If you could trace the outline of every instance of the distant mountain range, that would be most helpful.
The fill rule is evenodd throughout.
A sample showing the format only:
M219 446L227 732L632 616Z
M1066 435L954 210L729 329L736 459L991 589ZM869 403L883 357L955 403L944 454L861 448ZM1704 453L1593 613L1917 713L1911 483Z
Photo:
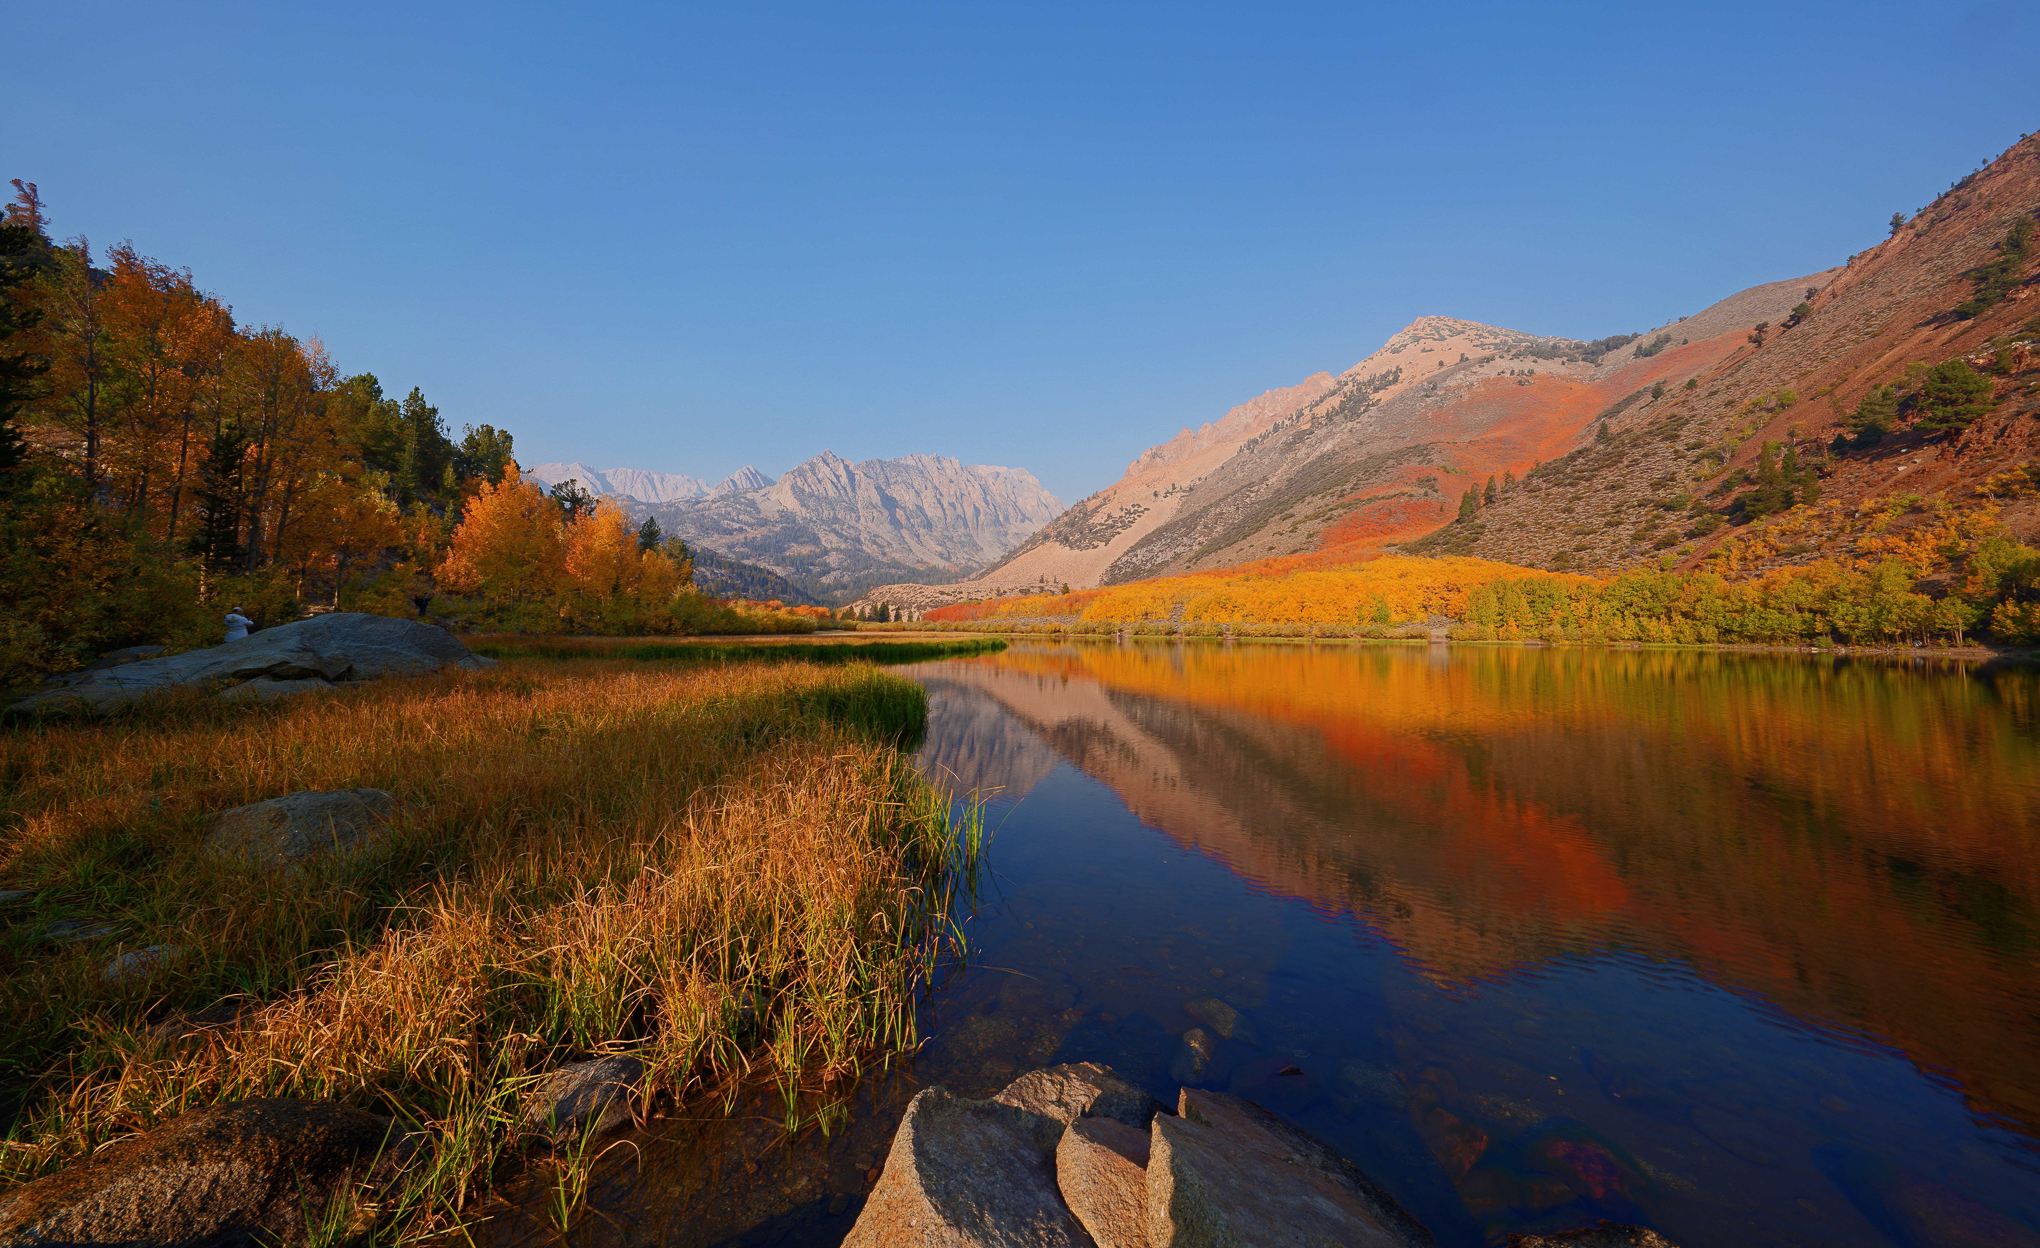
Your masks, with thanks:
M775 480L748 466L713 487L696 477L628 468L598 470L581 463L547 463L526 470L525 476L549 485L572 479L597 495L619 499L636 516L654 515L664 530L733 562L753 564L785 579L792 588L824 600L850 598L871 584L889 581L942 582L998 561L1061 512L1062 504L1025 469L963 464L953 458L923 455L851 462L826 450Z
M578 462L542 464L522 470L524 476L550 486L574 479L592 494L628 499L645 503L662 503L707 497L716 493L758 488L771 484L772 480L749 465L713 486L703 479L683 474L658 472L626 467L598 470Z

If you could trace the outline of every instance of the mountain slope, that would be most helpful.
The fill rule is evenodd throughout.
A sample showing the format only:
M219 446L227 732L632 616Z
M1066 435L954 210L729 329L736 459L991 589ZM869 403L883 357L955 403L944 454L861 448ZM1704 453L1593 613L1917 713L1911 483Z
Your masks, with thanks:
M1698 384L1610 414L1605 440L1597 432L1469 521L1457 522L1418 545L1544 567L1622 568L1671 555L1690 567L1735 543L1737 569L1745 571L1851 553L1873 524L1891 535L1934 522L1932 499L1977 506L1980 487L2000 500L1999 519L2023 541L2040 535L2040 502L2031 486L1984 486L2040 456L2040 245L2012 264L2003 302L1967 320L1954 311L1978 289L1970 273L1997 258L2015 221L2040 216L2040 137L2035 135L1961 182L1885 241L1858 255L1810 300L1810 312L1798 325L1772 330L1761 347L1731 330L1679 368ZM1965 357L1986 376L1989 410L1960 432L1930 431L1900 410L1897 429L1875 446L1854 445L1848 422L1874 386L1918 395L1921 370ZM1766 443L1788 448L1818 476L1818 507L1750 521L1747 499ZM1786 319L1743 311L1744 327Z
M1360 554L1427 534L1450 520L1467 485L1529 469L1574 447L1597 415L1727 356L1755 320L1782 320L1792 305L1833 276L1819 274L1741 291L1696 314L1644 333L1588 342L1530 334L1442 316L1421 317L1341 375L1317 374L1296 386L1269 392L1195 432L1186 430L1134 461L1121 481L1077 504L998 564L968 581L940 587L878 586L864 597L914 609L1063 585L1079 589L1310 551Z
M853 463L826 451L771 482L752 488L721 488L705 498L655 504L633 509L657 516L663 529L728 556L759 564L816 592L846 594L880 580L946 580L998 558L1056 516L1063 506L1025 469L961 464L952 458L921 455Z
M523 470L523 476L549 487L566 480L577 480L584 489L597 496L616 496L648 503L668 502L705 496L712 490L709 483L693 476L628 468L597 470L579 462L542 464Z

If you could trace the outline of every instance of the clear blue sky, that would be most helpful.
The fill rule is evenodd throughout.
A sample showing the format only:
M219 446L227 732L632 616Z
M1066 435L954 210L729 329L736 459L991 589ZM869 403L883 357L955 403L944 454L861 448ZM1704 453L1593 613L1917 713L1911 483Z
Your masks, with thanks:
M748 462L775 474L826 447L852 458L926 452L1029 468L1069 502L1113 480L1141 449L1267 389L1351 364L1416 315L1436 313L1582 338L1647 327L1748 285L1821 269L1878 240L1892 210L1910 211L2040 123L2040 6L2031 3L1702 5L908 4L772 5L108 4L11 5L0 176L39 181L59 234L120 241L192 271L245 320L321 336L343 370L375 372L395 393L419 384L450 422L508 426L525 463L564 458L720 476Z

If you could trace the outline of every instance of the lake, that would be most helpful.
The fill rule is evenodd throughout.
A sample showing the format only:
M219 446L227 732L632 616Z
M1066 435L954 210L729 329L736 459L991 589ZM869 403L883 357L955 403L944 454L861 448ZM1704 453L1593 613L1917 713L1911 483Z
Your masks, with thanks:
M912 1076L982 1096L1035 1064L1102 1060L1173 1104L1178 1078L1251 1098L1335 1146L1451 1246L1611 1219L1649 1224L1683 1245L2040 1245L2040 679L2030 670L1810 656L1460 645L1020 644L1000 655L906 668L932 695L922 766L957 793L987 793L991 874L972 926L973 962L937 994L934 1036ZM1190 1063L1182 1036L1197 1027L1217 1041L1202 1063Z

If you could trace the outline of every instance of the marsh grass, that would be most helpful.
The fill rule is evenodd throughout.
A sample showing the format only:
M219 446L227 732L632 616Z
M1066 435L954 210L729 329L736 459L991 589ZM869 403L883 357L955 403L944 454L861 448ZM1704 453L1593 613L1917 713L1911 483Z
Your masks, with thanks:
M972 885L982 842L974 817L958 822L897 749L926 718L921 688L867 666L658 664L590 658L510 662L486 673L387 683L264 706L175 697L103 721L31 722L0 736L1 881L34 895L5 909L2 1074L23 1105L0 1154L0 1186L28 1180L192 1107L258 1095L334 1099L395 1116L425 1142L405 1186L363 1215L399 1239L456 1224L505 1166L537 1141L523 1124L522 1096L536 1076L566 1061L625 1051L646 1061L651 1095L728 1113L743 1086L778 1085L788 1106L824 1104L859 1071L916 1045L915 1000L936 964L958 947L957 906ZM387 788L404 808L376 850L286 876L210 860L199 851L210 813L298 790ZM167 944L186 950L179 965L146 984L108 986L98 972L121 949ZM181 1039L150 1024L226 1000L244 1004L234 1023ZM118 935L61 945L41 936L59 918L114 925ZM568 1196L583 1166L563 1158Z
M902 664L995 653L1007 648L1003 640L870 642L862 641L723 643L587 637L554 638L505 634L472 639L471 648L488 657L500 659L541 658L551 659L610 658L714 664L719 663L769 661L780 662Z

